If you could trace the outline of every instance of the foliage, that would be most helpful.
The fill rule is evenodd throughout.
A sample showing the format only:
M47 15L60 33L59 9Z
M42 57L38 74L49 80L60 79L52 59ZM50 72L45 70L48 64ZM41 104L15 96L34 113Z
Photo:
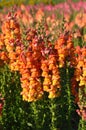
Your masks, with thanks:
M25 106L26 108L25 104L27 103L23 102L22 103L22 99L20 95L21 88L20 86L19 77L17 73L11 73L6 65L5 67L4 65L4 69L3 67L0 72L1 73L0 76L1 81L0 79L1 88L0 88L2 92L3 97L5 98L3 111L2 118L3 116L2 121L3 129L6 130L15 130L15 129L17 130L22 129L20 130L26 129L28 128L29 130L29 126L27 126L27 120L25 120L26 116L28 120L29 116L27 116L27 114L25 110L26 109ZM29 105L27 106L28 108L29 110Z
M25 2L23 1L25 0L1 0L0 3L0 8L5 7L13 6L14 5L20 5Z

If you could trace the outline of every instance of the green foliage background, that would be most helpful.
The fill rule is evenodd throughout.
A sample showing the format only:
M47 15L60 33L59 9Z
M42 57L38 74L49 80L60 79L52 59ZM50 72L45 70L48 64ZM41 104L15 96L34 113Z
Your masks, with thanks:
M43 3L46 4L53 4L53 5L63 2L67 2L67 0L0 0L0 8L7 6L19 5L24 4L30 4L31 5ZM77 2L81 0L72 0L73 2ZM86 0L82 0L84 1Z
M72 70L69 68L64 68L60 70L61 76L61 85L63 86L62 91L62 93L60 97L53 99L48 99L47 94L46 92L44 96L42 99L35 102L30 103L23 101L21 96L20 93L21 93L20 76L17 72L10 72L10 71L7 65L6 65L1 68L0 66L0 91L1 91L4 98L5 98L4 105L3 109L1 122L3 130L61 130L59 129L66 130L73 130L73 125L70 124L76 123L75 126L77 126L78 118L76 115L75 110L76 110L76 106L74 106L73 102L73 98L70 94L70 81L71 77L73 74L73 70ZM72 122L73 116L75 120L75 122Z

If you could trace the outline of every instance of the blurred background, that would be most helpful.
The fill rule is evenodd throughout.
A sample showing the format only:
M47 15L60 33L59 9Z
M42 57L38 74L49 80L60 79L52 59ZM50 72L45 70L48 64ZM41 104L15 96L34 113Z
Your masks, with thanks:
M0 7L9 6L15 5L16 3L16 5L27 4L31 5L43 3L44 4L50 4L54 5L62 2L67 2L68 1L68 2L72 1L73 2L86 1L86 0L4 0L0 0Z

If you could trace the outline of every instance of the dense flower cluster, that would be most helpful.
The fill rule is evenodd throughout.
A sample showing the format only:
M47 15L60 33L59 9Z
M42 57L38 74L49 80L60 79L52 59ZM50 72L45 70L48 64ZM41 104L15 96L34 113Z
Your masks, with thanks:
M2 54L6 56L4 56L5 60L7 58L8 59L7 62L9 63L11 70L17 70L16 66L17 62L18 55L18 51L20 47L17 46L18 42L20 39L20 31L19 26L14 17L10 16L10 13L6 21L3 23L2 28L3 41L2 42L3 50Z
M55 45L55 49L57 50L58 55L59 67L61 68L62 67L66 67L67 62L66 64L67 61L70 67L74 67L76 65L75 54L75 50L74 46L72 42L72 35L68 34L68 36L66 33L65 35L60 37L57 41Z
M82 117L83 120L86 120L86 47L80 48L79 45L76 49L77 56L76 61L77 59L77 64L74 75L76 80L78 83L78 92L79 90L78 95L78 103L77 103L79 107L80 110L77 110L78 114Z
M74 72L70 78L69 83L71 79L71 91L75 98L75 102L79 105L79 110L77 110L78 114L82 117L83 120L86 120L86 111L85 113L86 107L86 45L85 47L86 41L86 36L85 32L86 26L86 12L82 11L81 13L77 12L74 19L72 21L70 12L68 12L64 13L64 17L59 18L56 16L56 12L50 14L48 17L46 12L45 14L45 9L43 8L37 9L39 8L34 8L34 10L29 10L31 9L23 5L20 6L22 7L16 8L16 15L14 12L14 15L9 13L8 16L4 15L0 15L1 19L3 20L5 16L5 19L0 29L1 29L0 38L0 65L2 68L4 64L7 64L12 72L18 71L20 75L20 79L22 90L21 94L23 98L23 100L30 102L32 102L42 98L45 94L46 93L48 94L48 98L55 98L60 96L61 94L62 86L61 82L64 82L61 76L61 69L64 69L66 71L70 71L72 68ZM76 39L79 43L79 46L77 46L77 42L75 42ZM0 19L0 25L2 22Z
M85 110L86 108L86 100L85 102L86 98L86 95L85 97L86 93L86 47L79 48L81 47L79 46L77 46L76 49L76 62L77 62L74 73L74 77L72 79L72 87L73 91L72 91L75 96L77 104L78 104L80 110L77 110L78 114L82 117L82 119L86 120L86 116L85 118L86 114ZM84 110L84 114L83 112Z
M74 31L74 35L75 39L77 38L81 38L84 42L86 41L85 34L83 33L86 26L86 10L84 6L85 6L86 2L72 3L72 0L70 4L66 6L66 3L64 4L53 6L48 6L44 7L43 5L38 6L29 6L21 5L20 7L16 7L13 9L14 13L16 9L16 11L17 17L16 15L18 22L23 26L21 27L25 29L30 28L37 28L38 24L39 23L46 24L48 29L46 33L49 35L49 39L52 41L55 41L57 39L57 35L62 32L61 28L58 28L62 26L63 22L63 17L62 12L64 15L64 19L65 23L64 24L66 29L68 30L72 30ZM0 26L4 19L5 17L6 19L6 12L10 12L9 11L8 9L3 9L4 14L0 13ZM77 4L79 4L79 6L77 5L77 9L76 7L76 3ZM76 10L76 13L72 12L75 10ZM49 13L50 9L52 12ZM82 8L82 11L79 10ZM71 11L66 11L69 10ZM71 7L70 5L71 3ZM72 5L73 3L73 7ZM23 31L25 31L24 29Z
M55 55L49 55L49 58L42 61L42 66L41 67L42 71L42 75L44 79L43 84L43 89L44 91L49 92L49 96L47 97L52 98L54 98L60 95L60 91L61 87L60 82L60 78L59 71L56 58Z
M76 80L79 81L79 86L82 86L80 87L84 86L85 88L86 82L86 47L80 48L81 47L77 47L76 50L77 56L78 54L77 59L77 64L76 68L77 68L75 72L76 74ZM77 70L79 72L77 75Z
M23 96L23 100L30 101L34 101L41 98L43 95L45 91L49 93L49 98L54 98L60 95L61 89L61 80L59 68L66 68L64 67L76 68L74 73L74 77L76 77L72 79L72 90L75 97L78 97L75 87L76 82L79 82L79 86L82 86L86 84L86 77L85 73L86 66L85 59L86 55L85 51L86 51L85 47L81 49L79 47L75 51L75 48L72 42L72 37L71 33L65 33L59 37L57 41L53 44L49 41L49 39L44 40L43 36L40 35L40 38L38 32L34 29L29 29L26 33L26 39L27 43L25 44L22 40L22 30L20 30L20 26L17 21L16 18L16 14L15 16L11 16L11 14L9 14L7 19L2 26L1 43L0 41L1 54L0 52L1 57L2 58L0 59L9 64L11 71L19 71L19 72L21 76L21 80L20 78L22 90L21 95Z
M2 50L4 50L4 37L1 33L0 38L0 66L4 66L2 65L8 61L8 57L6 52Z

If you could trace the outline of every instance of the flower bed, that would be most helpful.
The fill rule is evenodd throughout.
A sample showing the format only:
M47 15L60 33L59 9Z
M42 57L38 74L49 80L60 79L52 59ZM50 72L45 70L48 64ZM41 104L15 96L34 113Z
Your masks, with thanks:
M45 130L43 129L52 130L85 130L86 126L86 100L85 102L86 94L86 20L85 16L86 16L85 8L82 10L79 9L78 11L71 7L68 9L71 11L58 10L56 6L50 6L50 11L48 7L40 6L26 6L22 5L19 7L13 7L12 9L4 8L1 13L0 16L1 17L0 22L1 26L0 31L0 84L1 98L3 105L3 111L1 103L1 123L4 130L25 130Z

